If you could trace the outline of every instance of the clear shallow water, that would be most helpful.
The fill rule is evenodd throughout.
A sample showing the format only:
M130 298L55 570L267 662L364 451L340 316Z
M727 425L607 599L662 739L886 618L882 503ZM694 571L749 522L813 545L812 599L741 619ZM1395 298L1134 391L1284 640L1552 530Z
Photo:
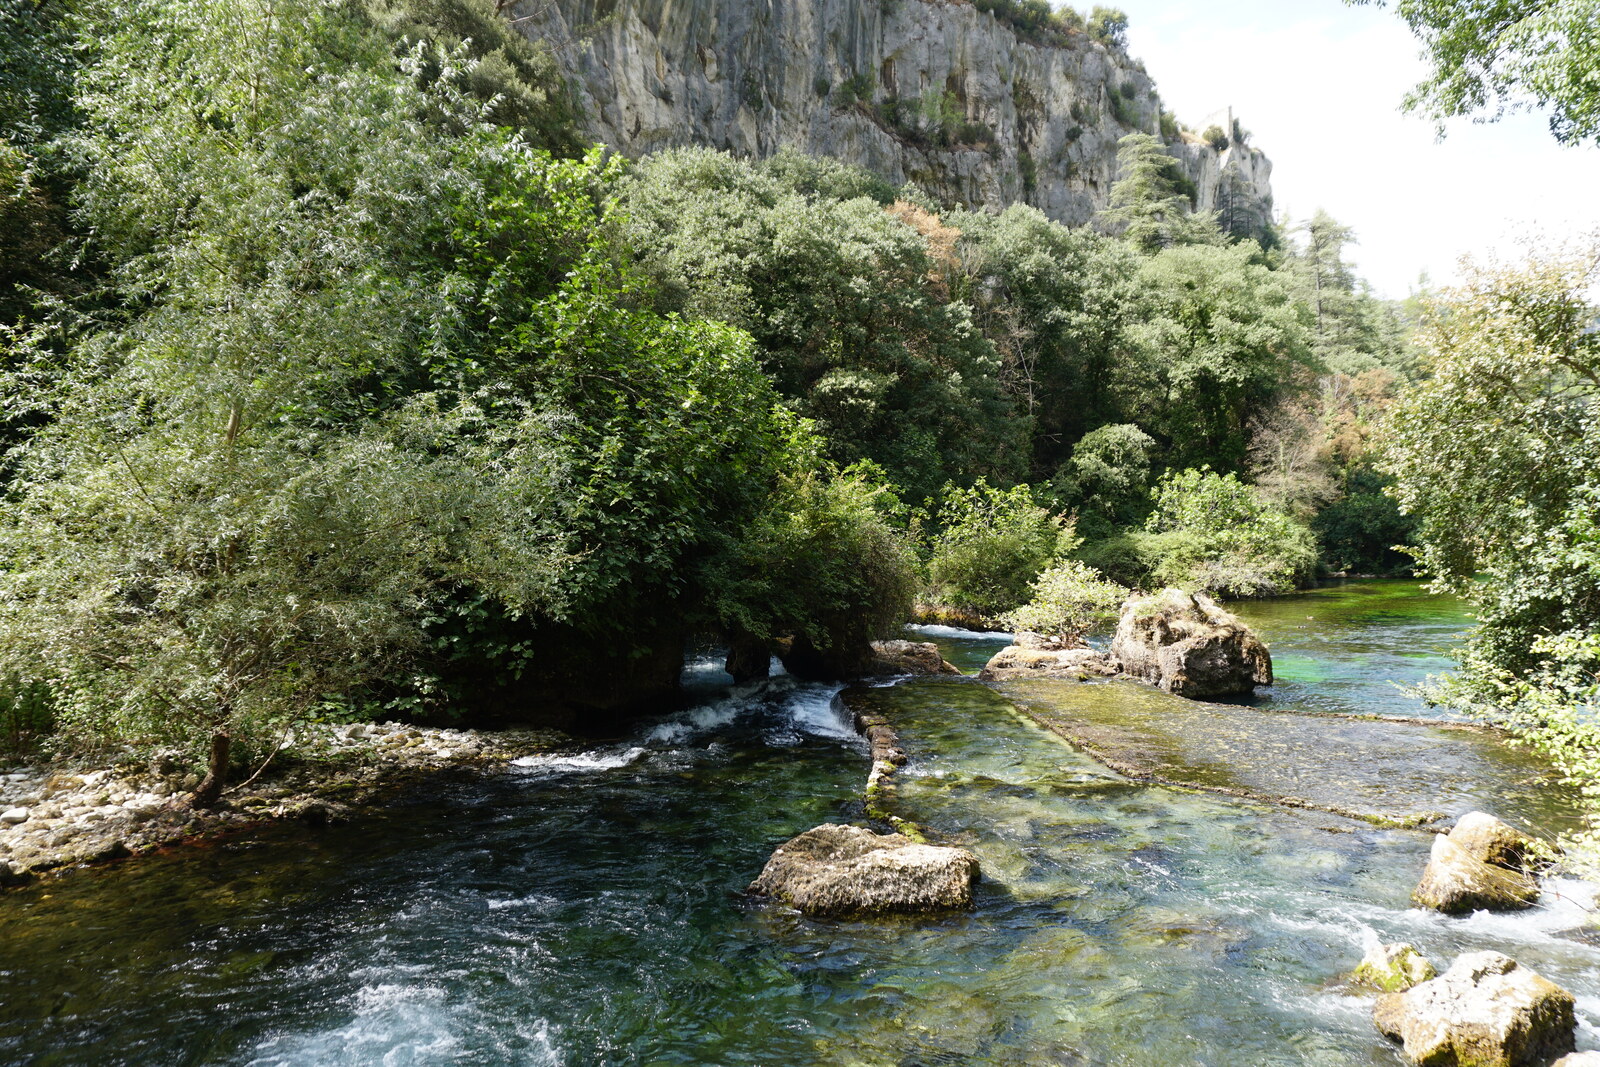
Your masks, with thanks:
M391 813L322 832L294 830L131 862L0 896L0 1062L11 1064L1115 1064L1138 1065L1399 1064L1370 1026L1370 1002L1339 985L1370 935L1411 940L1439 962L1473 947L1502 949L1579 994L1584 1047L1600 1047L1600 937L1573 934L1582 913L1553 894L1535 914L1450 920L1408 909L1406 897L1426 858L1427 835L1122 781L1021 715L1002 694L967 680L927 680L863 691L896 721L911 758L894 802L899 812L977 851L986 872L975 911L932 921L815 923L740 896L776 843L821 821L858 819L867 758L832 690L780 680L718 698L714 670L694 673L707 705L642 726L621 743L534 760L502 778L444 780ZM1379 693L1378 674L1415 679L1418 659L1384 649L1382 624L1334 618L1300 630L1286 607L1273 651L1301 640L1329 674ZM1341 641L1345 623L1366 636ZM1406 598L1384 596L1404 616Z

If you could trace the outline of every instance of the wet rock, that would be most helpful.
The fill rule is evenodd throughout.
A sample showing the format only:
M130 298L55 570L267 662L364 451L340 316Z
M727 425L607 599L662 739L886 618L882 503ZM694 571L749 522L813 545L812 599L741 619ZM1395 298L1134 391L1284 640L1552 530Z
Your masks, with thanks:
M871 643L875 659L872 673L884 675L960 675L961 671L942 657L936 644L931 642L915 642L904 640L892 640Z
M1032 649L1019 644L1006 647L991 658L979 675L982 680L1003 680L1022 677L1036 677L1083 680L1093 677L1111 677L1120 673L1121 665L1110 653L1089 648L1062 649L1058 650Z
M1156 685L1176 695L1196 699L1245 694L1274 682L1269 650L1239 618L1223 610L1208 596L1169 588L1152 597L1127 600L1110 648L1126 673Z
M14 825L26 822L30 817L30 809L22 807L14 807L0 813L0 823Z
M24 884L30 879L26 873L12 866L10 862L0 859L0 887L6 887Z
M806 831L778 848L748 891L787 903L812 917L878 913L914 913L970 907L978 869L976 857L962 849L919 844L900 834L879 835L855 826L828 824Z
M1351 976L1355 982L1389 993L1402 992L1436 977L1437 973L1431 963L1407 943L1393 943L1376 946L1369 950Z
M1574 1049L1575 1016L1573 995L1495 951L1461 955L1443 975L1404 992L1380 996L1373 1015L1376 1026L1385 1037L1401 1044L1410 1062L1431 1067L1540 1067L1551 1059Z
M1507 824L1484 812L1474 811L1460 818L1449 834L1450 839L1481 862L1512 869L1522 869L1526 867L1532 846L1529 839Z
M1450 914L1462 914L1477 910L1515 910L1530 907L1540 895L1537 880L1522 870L1486 862L1481 855L1509 856L1506 836L1487 824L1499 822L1486 815L1479 819L1464 818L1450 834L1435 838L1427 867L1411 898L1417 905ZM1497 825L1507 833L1516 835L1508 826Z
M769 677L772 654L767 642L747 637L735 637L729 639L729 647L724 667L738 685Z
M912 621L919 624L948 626L976 631L995 631L998 627L996 621L985 617L973 610L945 605L918 603L913 608Z
M1600 1067L1600 1052L1594 1051L1586 1051L1574 1053L1564 1056L1551 1065L1551 1067Z

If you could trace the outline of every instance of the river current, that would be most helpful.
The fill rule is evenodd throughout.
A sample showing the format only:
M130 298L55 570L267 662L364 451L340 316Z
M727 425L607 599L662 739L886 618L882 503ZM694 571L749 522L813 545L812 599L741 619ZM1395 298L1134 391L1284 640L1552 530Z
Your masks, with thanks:
M1372 1001L1343 982L1370 940L1409 940L1442 967L1458 952L1493 947L1577 994L1581 1048L1600 1048L1600 929L1584 926L1594 887L1556 880L1534 912L1452 919L1410 908L1407 897L1426 860L1430 835L1314 811L1125 780L1021 712L1021 706L1149 763L1171 780L1341 801L1385 815L1484 809L1550 833L1570 827L1576 806L1531 758L1481 734L1343 717L1435 715L1395 686L1449 668L1446 649L1468 623L1457 604L1406 583L1354 583L1239 609L1271 645L1280 684L1245 706L1188 705L1127 683L984 685L970 679L913 679L864 694L893 720L910 757L893 805L940 840L972 848L985 871L974 911L930 920L812 921L741 894L777 843L824 821L859 820L867 757L836 689L780 678L736 689L709 663L690 671L701 705L654 720L614 743L529 760L506 775L446 777L359 823L317 831L291 827L115 865L0 895L0 1063L174 1065L673 1064L774 1065L1094 1064L1228 1067L1401 1064L1370 1023ZM1004 638L924 630L962 668L975 672Z

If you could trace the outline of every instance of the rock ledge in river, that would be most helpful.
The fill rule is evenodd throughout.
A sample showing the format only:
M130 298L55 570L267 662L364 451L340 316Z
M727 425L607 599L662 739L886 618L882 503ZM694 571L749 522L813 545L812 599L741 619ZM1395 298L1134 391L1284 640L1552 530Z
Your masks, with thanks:
M1410 1062L1431 1067L1538 1067L1575 1048L1574 998L1564 990L1507 957L1492 951L1463 954L1443 975L1404 992L1383 995L1374 1010L1375 1025L1388 1039L1401 1043Z
M1218 607L1208 595L1169 588L1151 597L1131 597L1125 604L1110 650L1129 675L1153 683L1178 696L1199 699L1250 693L1255 687L1273 684L1271 657L1266 647L1240 619Z
M961 675L960 670L942 658L937 645L932 642L914 642L906 640L890 640L871 643L874 656L872 673L883 675Z
M827 824L802 833L777 849L748 891L786 903L811 916L834 916L869 913L915 913L971 907L978 866L976 858L966 850L915 843L901 834L879 835L855 826Z
M1033 648L1022 642L1023 635L1018 635L1019 643L1006 647L990 659L979 676L982 680L999 680L1023 677L1037 677L1085 680L1090 677L1111 677L1120 673L1121 666L1110 653L1090 648L1060 649Z
M1512 828L1484 813L1475 812L1463 817L1448 835L1435 837L1426 869L1411 899L1420 906L1451 914L1462 914L1476 910L1514 910L1530 907L1539 897L1538 881L1519 866L1527 854L1528 842Z

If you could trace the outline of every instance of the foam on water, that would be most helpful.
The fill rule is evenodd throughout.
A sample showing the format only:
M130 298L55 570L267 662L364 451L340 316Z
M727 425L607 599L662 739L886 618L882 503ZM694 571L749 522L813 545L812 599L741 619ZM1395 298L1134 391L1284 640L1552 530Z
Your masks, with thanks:
M956 639L1003 641L1008 644L1013 640L1014 634L1010 632L988 631L977 631L937 624L910 624L905 629L928 636Z
M525 769L550 774L595 772L616 769L631 764L646 753L646 748L636 746L621 750L598 750L591 752L566 755L534 755L521 757L511 761L511 765Z

